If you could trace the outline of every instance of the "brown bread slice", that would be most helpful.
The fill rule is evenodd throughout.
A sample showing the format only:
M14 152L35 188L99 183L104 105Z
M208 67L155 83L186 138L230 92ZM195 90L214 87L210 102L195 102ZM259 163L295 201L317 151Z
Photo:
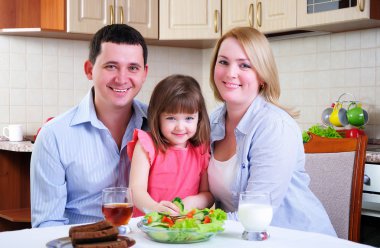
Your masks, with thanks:
M78 244L73 247L77 248L127 248L129 247L127 241L125 240L118 240L116 241L102 242L87 244Z
M75 245L76 244L92 243L110 241L117 241L118 231L117 227L112 226L112 227L107 229L96 231L95 231L73 232L71 236L72 243Z
M69 237L71 237L73 232L83 232L98 231L110 228L113 226L111 223L104 220L95 223L83 225L78 226L74 226L69 229Z

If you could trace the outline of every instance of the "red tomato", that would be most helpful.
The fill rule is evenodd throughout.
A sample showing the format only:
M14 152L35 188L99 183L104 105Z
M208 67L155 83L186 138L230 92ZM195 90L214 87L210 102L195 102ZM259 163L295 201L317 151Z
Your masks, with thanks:
M205 224L210 223L211 223L211 220L209 216L205 216L203 223Z
M364 131L356 128L351 128L353 129L349 129L345 131L345 137L348 138L356 138L360 136L360 135L364 135L365 134Z
M174 226L174 223L172 219L168 217L164 216L163 215L162 222L163 223L168 223L168 224L170 228L173 224Z

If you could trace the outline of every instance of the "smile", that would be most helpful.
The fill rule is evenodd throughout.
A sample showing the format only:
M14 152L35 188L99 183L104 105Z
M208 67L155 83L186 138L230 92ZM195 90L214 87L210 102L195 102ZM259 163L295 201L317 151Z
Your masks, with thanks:
M224 82L225 85L229 88L238 88L242 85L238 84L230 83Z
M131 87L124 89L118 89L110 87L114 92L122 93L126 92L130 89L133 88Z

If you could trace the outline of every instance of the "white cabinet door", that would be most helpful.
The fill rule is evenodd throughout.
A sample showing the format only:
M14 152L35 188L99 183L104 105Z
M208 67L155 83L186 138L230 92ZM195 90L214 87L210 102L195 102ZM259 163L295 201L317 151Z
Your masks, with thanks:
M116 19L118 23L125 23L135 28L141 33L144 38L153 39L158 39L158 22L159 24L158 15L158 0L117 0L116 5Z
M89 34L93 34L100 28L105 25L115 21L115 15L114 0L67 0L67 32Z
M222 0L222 32L225 33L229 30L235 27L240 26L248 26L253 27L254 23L255 5L256 0Z
M234 27L241 26L250 26L259 29L261 32L266 33L285 32L296 28L297 22L297 16L296 12L297 8L297 0L222 0L222 23L223 27L222 29L223 33Z
M256 3L255 18L254 22L257 29L264 33L268 33L283 32L296 29L297 25L297 0L257 0Z
M297 13L298 17L297 24L300 28L310 27L327 24L341 24L347 21L352 21L370 18L370 0L358 0L356 6L344 8L339 8L337 4L336 10L316 11L314 14L312 11L313 8L317 8L322 4L314 4L312 3L308 4L306 0L297 0ZM310 12L308 14L308 7Z
M221 0L159 0L159 16L160 20L159 27L159 40L182 40L205 39L215 39L220 37L221 33Z

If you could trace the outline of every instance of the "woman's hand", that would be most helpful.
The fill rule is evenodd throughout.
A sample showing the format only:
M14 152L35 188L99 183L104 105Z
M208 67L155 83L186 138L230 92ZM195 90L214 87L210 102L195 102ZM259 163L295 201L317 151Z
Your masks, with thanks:
M167 214L174 215L179 215L180 213L180 209L173 203L169 201L161 201L154 207L153 211L158 212L169 213Z

